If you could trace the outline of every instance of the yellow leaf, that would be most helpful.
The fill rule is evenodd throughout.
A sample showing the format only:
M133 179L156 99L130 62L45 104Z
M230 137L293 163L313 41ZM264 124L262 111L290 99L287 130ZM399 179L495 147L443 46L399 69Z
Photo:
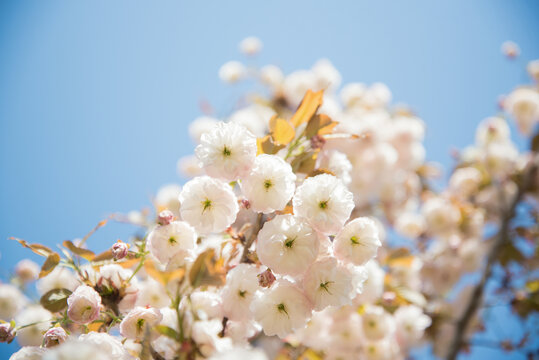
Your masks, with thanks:
M311 349L309 349L299 356L298 360L322 360L322 357L320 356L315 352Z
M95 253L94 253L90 250L78 247L71 242L70 240L63 241L63 245L73 253L89 261L93 260L95 257Z
M191 285L195 288L204 285L211 285L218 286L224 284L226 272L224 268L222 259L216 260L214 257L216 252L212 249L209 249L199 255L192 267L189 274L189 278Z
M274 143L270 135L267 135L262 138L258 138L257 141L257 155L264 154L275 154L281 149L285 147L285 145L278 145Z
M297 110L293 116L291 120L292 125L297 128L300 125L304 123L309 121L315 114L318 109L323 103L323 90L316 92L308 90Z
M305 132L308 139L316 135L324 135L332 133L333 129L338 125L338 122L333 121L330 117L324 114L320 114L312 117L309 121L306 128Z
M31 250L35 253L39 255L47 257L51 254L54 253L51 249L43 245L39 244L30 244L26 241L22 239L12 237L9 239L15 240L21 244L22 246Z
M111 250L109 249L95 256L92 260L92 261L97 262L101 261L110 260L114 258L114 256Z
M336 176L335 173L334 173L329 170L320 168L312 171L306 176L309 177L313 177L322 174L328 174L334 176Z
M303 173L307 174L313 171L316 165L316 160L319 152L307 152L301 154L294 159L291 164L292 167L295 173Z
M295 138L295 131L291 124L287 120L274 116L270 119L269 126L270 131L273 141L278 145L286 145Z
M173 280L180 279L184 276L185 272L184 268L180 268L170 271L162 271L158 269L155 265L153 261L148 259L144 264L144 268L147 274L162 284L166 286L169 282Z
M39 274L39 278L41 278L49 274L58 265L60 261L60 257L58 253L53 253L48 256L43 265Z

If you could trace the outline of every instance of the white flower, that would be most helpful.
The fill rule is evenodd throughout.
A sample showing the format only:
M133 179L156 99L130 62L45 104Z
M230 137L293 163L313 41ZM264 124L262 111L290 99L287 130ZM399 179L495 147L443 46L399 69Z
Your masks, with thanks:
M340 74L338 71L328 59L320 59L313 65L312 70L316 78L317 89L327 89L331 91L339 88L342 79Z
M373 108L381 108L387 106L391 100L392 96L391 92L385 84L381 83L373 83L367 90L365 94L362 99L362 106L372 109Z
M531 61L530 61L527 66L527 70L531 77L537 82L539 82L539 59Z
M299 70L287 75L283 83L283 91L286 98L291 105L295 106L299 104L308 90L315 90L316 82L316 77L313 72L304 70Z
M181 191L181 187L176 184L169 184L161 186L156 195L154 200L159 212L166 209L172 211L175 215L179 214L180 205L178 199L178 197Z
M504 101L504 107L507 111L515 120L520 131L524 135L529 136L532 132L539 119L539 91L529 88L518 88L511 93Z
M508 142L504 143L495 143L491 144L486 148L482 159L488 172L493 176L505 176L512 171L518 158L519 153L513 144Z
M36 287L40 296L51 290L59 288L65 288L69 290L74 291L80 283L74 273L68 269L64 267L56 267L53 271L46 276L38 280Z
M222 299L220 295L214 291L208 290L203 291L196 291L191 294L190 297L192 309L196 314L199 319L204 320L212 318L223 319L223 314Z
M306 295L313 305L314 310L318 311L322 310L328 306L341 306L351 302L352 289L352 275L345 267L339 264L334 257L329 257L313 263L305 274L303 281L303 287Z
M381 297L384 290L384 284L385 272L378 264L375 260L371 260L366 264L364 268L367 274L366 279L363 283L362 293L354 299L354 304L373 303Z
M11 320L20 310L24 308L28 301L21 291L19 291L17 287L9 284L0 284L0 319L7 321Z
M10 360L42 360L44 354L45 354L46 350L45 348L41 348L37 346L25 346L15 353L13 353L9 359Z
M482 177L480 171L473 167L464 167L456 170L452 175L449 181L449 186L452 192L456 195L461 196L465 198L471 195L478 190L480 184L482 180Z
M342 230L337 235L334 240L334 250L337 257L342 260L353 263L355 265L363 265L376 256L378 249L381 245L378 229L374 221L365 217L361 217L353 220L346 224Z
M198 160L195 155L188 155L180 158L177 163L177 171L180 176L190 178L203 175L204 173L200 165ZM177 197L176 200L179 204Z
M195 247L197 236L194 229L187 222L181 221L175 221L165 225L160 225L153 229L148 236L147 243L150 253L162 263L166 263L173 257L180 253L185 257L187 257L191 254Z
M431 323L430 317L424 314L422 309L414 305L400 306L394 313L394 317L396 325L397 336L400 343L408 347L408 346L415 345L422 338L424 331Z
M251 317L250 311L248 310L251 302L255 294L259 287L257 275L258 273L256 266L245 264L240 264L228 272L226 279L226 284L222 290L222 294L224 315L228 318L234 320L244 320Z
M151 308L136 307L126 315L120 324L120 331L121 335L127 338L141 340L145 335L148 327L151 335L151 328L160 323L162 316L159 309Z
M222 322L218 319L211 319L213 320L197 321L192 325L192 337L204 357L207 357L211 355L215 352L221 352L226 351L232 348L232 344L231 339L224 337L220 337L219 334L222 330Z
M512 41L504 41L501 46L501 52L506 56L509 58L513 58L517 57L520 53L520 48L518 44Z
M244 78L246 74L246 70L245 66L241 63L237 61L229 61L222 65L219 70L219 77L223 82L228 83L234 83Z
M213 117L207 116L202 116L197 118L192 122L189 125L188 131L191 138L196 144L200 143L201 136L206 133L212 130L219 122L219 120Z
M93 344L78 340L71 340L66 342L49 350L43 355L43 360L92 360L96 359L105 360L117 360L103 348L96 346Z
M366 89L367 89L365 85L361 83L352 83L345 85L342 89L340 93L341 100L346 107L352 107L360 104L363 97L366 93Z
M229 122L235 123L243 126L254 135L257 137L263 137L267 132L269 119L277 113L270 107L260 104L255 103L238 110L231 114L229 118L228 117Z
M244 39L240 42L239 47L240 51L246 55L251 55L249 56L255 55L261 51L263 45L261 40L259 38L252 36L251 36Z
M136 305L144 307L147 306L158 308L164 307L170 304L170 300L162 284L156 281L149 277L147 280L139 282L137 285L138 290L136 302Z
M402 359L399 355L399 348L395 341L389 338L385 338L377 341L368 341L364 344L362 354L362 359L371 360L389 360Z
M273 155L262 154L257 156L253 167L250 174L241 181L241 187L244 194L248 199L252 209L259 212L270 213L276 210L282 210L290 200L294 193L296 176L293 172L291 166L280 157Z
M446 234L454 230L458 225L461 220L461 214L459 208L446 199L438 197L428 199L423 205L422 214L426 221L428 230L432 233L437 235Z
M100 333L92 331L86 334L81 334L78 339L80 341L90 345L104 352L110 356L111 360L129 360L134 359L127 351L123 346L121 342L116 338L106 333Z
M278 67L274 65L267 65L262 67L260 71L260 77L262 82L270 86L274 87L278 86L283 82L284 76L282 70Z
M395 325L393 317L382 308L384 307L369 305L364 308L365 309L362 315L362 326L363 332L366 338L370 340L379 340L384 338L392 334L395 329Z
M505 142L509 141L510 135L510 130L507 122L503 119L499 117L490 117L483 120L478 126L476 130L476 144L481 147L486 146L492 143L499 142Z
M317 257L319 250L319 240L316 233L307 222L300 218L290 215L278 215L273 220L266 222L258 234L257 247L256 251L261 263L267 266L273 271L280 274L298 275L304 272L308 267Z
M219 122L208 132L202 135L200 139L200 144L195 148L195 153L206 173L213 177L224 179L228 181L234 181L249 174L255 160L257 149L256 139L254 135L243 126L235 122L223 123L225 122Z
M86 324L96 320L99 316L101 305L101 298L97 292L92 288L86 285L81 285L67 298L68 308L68 312L67 312L69 319L78 324Z
M207 234L213 232L220 232L224 230L234 222L239 209L236 198L229 185L219 180L205 176L201 177L197 177L186 183L179 197L181 204L181 213L182 219L186 221L196 229L200 234Z
M40 271L40 266L33 261L27 259L23 259L17 263L15 270L17 275L23 282L27 282L32 281L37 279Z
M420 236L425 231L426 227L425 220L421 214L410 212L406 212L398 215L395 224L395 230L401 235L409 238L414 239Z
M269 336L276 335L283 338L295 330L304 328L312 312L309 302L301 290L291 283L285 280L279 280L273 284L269 290L265 290L261 296L254 300L251 306L255 319L260 323L265 334Z
M17 342L22 346L37 346L42 345L43 333L51 327L51 321L53 318L52 314L41 306L28 306L15 317L16 326L23 326L32 324L36 324L18 330L16 336Z
M240 348L238 347L225 352L215 354L208 359L211 360L268 360L268 358L262 350L258 349L252 349Z
M333 234L338 232L349 218L354 206L353 194L343 185L342 181L331 175L327 174L322 174L314 177L310 177L305 180L302 185L297 188L296 193L293 198L293 206L296 214L307 219L313 228L325 234Z
M335 150L325 153L321 160L321 167L326 169L332 172L346 185L351 184L351 175L352 165L347 156L343 153Z

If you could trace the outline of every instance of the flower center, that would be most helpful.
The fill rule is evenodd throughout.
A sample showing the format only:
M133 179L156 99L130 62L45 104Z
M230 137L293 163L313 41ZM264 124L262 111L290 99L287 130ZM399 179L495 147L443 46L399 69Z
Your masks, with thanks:
M355 235L351 237L350 240L353 245L359 245L360 243L358 237L356 237Z
M206 198L202 203L203 208L203 212L205 212L207 210L211 209L212 205L212 201L211 200Z
M320 201L319 204L319 208L323 210L325 210L328 206L328 204L329 200L324 200L326 201Z
M170 244L174 244L178 242L176 240L172 235L168 240Z
M290 248L292 248L294 243L296 239L296 237L295 237L291 239L287 238L284 243L285 247Z
M136 323L137 330L140 331L141 331L145 323L145 319L138 319Z
M223 156L227 157L230 156L231 156L231 152L230 149L228 149L226 145L225 145L223 149Z
M243 290L239 290L238 293L239 296L243 298L245 298L245 296L247 292L248 291Z
M334 282L330 281L325 281L327 282L320 283L320 289L321 289L327 292L327 293L331 294L331 292L329 290L329 285Z
M267 190L269 190L273 185L270 179L268 179L264 181L264 188Z
M288 316L289 316L288 314L284 303L281 303L277 305L277 310L281 313L283 313L287 315Z

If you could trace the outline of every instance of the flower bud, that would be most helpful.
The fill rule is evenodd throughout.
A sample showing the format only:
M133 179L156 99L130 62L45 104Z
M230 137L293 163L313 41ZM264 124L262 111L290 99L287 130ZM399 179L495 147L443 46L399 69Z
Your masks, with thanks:
M62 343L66 340L68 336L65 330L61 327L56 327L48 330L44 335L44 341L43 339L44 347L48 348L53 347Z
M0 325L0 343L4 342L8 343L8 344L12 342L15 336L15 334L12 327L10 323L3 323L1 324Z
M164 210L159 213L157 222L161 225L167 225L174 221L174 214L169 210Z
M257 275L259 281L259 285L263 287L270 287L276 279L276 278L270 269L267 269L267 270Z
M126 255L127 257L128 249L128 245L120 240L112 246L111 250L115 260L118 260L123 259Z
M18 277L24 282L29 282L37 279L40 271L39 265L32 261L28 259L23 259L17 263L15 270Z

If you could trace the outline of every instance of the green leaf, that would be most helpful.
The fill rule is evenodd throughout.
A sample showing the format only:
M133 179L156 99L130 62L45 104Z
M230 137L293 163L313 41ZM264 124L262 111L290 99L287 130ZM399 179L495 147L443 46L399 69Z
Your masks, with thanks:
M179 335L176 330L175 330L172 328L165 325L157 325L155 328L159 333L172 339L177 340L179 339Z
M63 310L63 309L67 307L67 298L71 295L71 291L62 287L61 289L54 289L49 291L42 296L40 300L40 304L46 309L52 312L59 312Z

